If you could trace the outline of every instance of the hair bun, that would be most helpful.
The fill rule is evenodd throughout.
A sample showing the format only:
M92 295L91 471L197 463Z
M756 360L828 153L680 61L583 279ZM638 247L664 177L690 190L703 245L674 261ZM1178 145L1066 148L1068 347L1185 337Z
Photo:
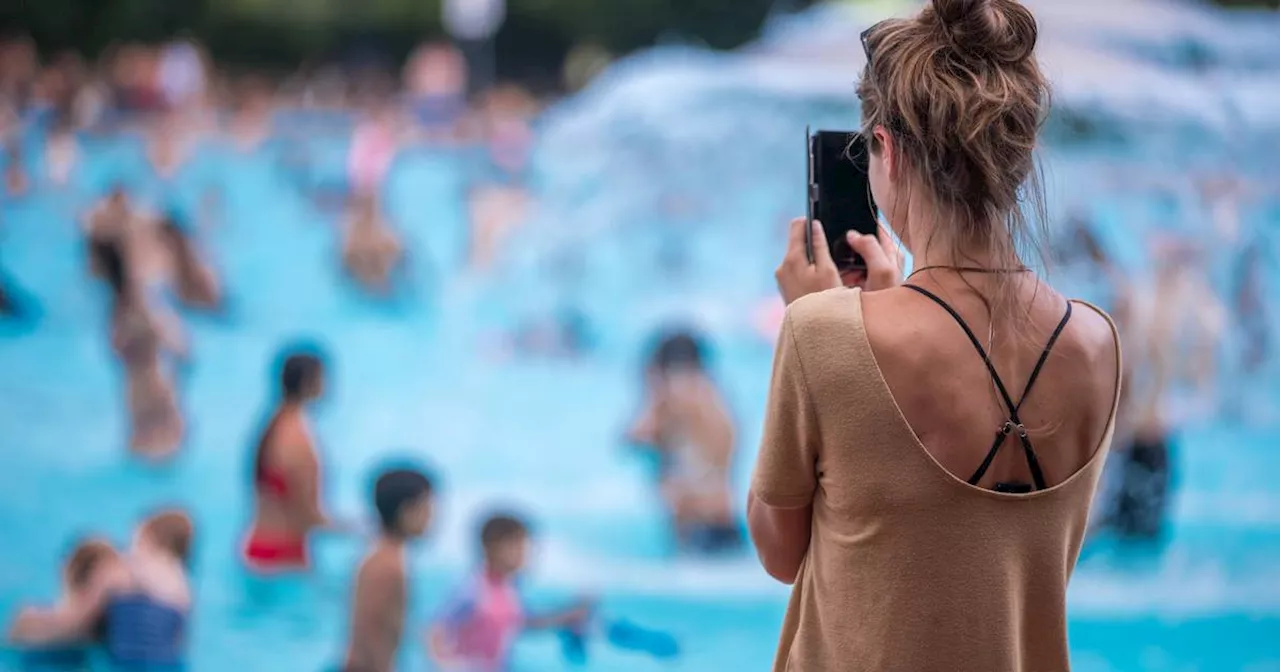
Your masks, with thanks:
M937 20L955 49L961 53L979 59L988 59L1003 63L1019 63L1031 57L1038 37L1037 24L1031 12L1017 0L933 0L932 5Z

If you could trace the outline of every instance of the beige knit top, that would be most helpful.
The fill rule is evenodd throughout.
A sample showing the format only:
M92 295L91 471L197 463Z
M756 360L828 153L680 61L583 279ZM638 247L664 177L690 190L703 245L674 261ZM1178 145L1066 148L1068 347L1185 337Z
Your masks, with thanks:
M1114 429L1114 405L1102 442L1086 465L1059 485L1026 494L1000 493L973 486L947 472L925 449L903 417L879 369L863 326L860 290L835 290L804 298L790 307L779 338L763 439L751 487L759 501L775 507L813 506L811 541L789 602L774 668L775 672L933 672L1054 672L1069 669L1065 605L1067 585L1079 553L1090 506Z

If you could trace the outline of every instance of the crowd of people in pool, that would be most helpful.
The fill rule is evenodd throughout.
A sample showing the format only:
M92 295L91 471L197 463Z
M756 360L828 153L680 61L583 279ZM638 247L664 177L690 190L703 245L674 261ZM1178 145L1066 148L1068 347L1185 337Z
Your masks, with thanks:
M328 78L323 72L273 88L258 78L222 79L198 44L182 40L162 45L124 45L106 54L96 69L67 53L41 65L29 41L10 40L0 44L0 135L6 154L0 188L11 199L42 185L62 185L76 169L79 133L140 133L156 176L174 175L197 140L217 133L230 145L249 151L271 136L271 112L284 104L328 105L357 112L341 201L347 213L341 263L353 279L373 295L390 293L408 259L381 200L382 186L395 154L409 142L482 144L489 180L468 194L471 218L470 264L484 269L530 205L526 177L538 100L516 86L497 86L471 101L465 59L448 45L428 44L414 52L405 67L401 94L378 77ZM1227 309L1206 287L1210 261L1187 241L1164 240L1151 247L1156 266L1149 283L1121 272L1087 221L1075 220L1059 249L1067 263L1083 263L1109 278L1115 293L1111 308L1128 343L1115 496L1095 527L1142 539L1159 537L1169 497L1172 422L1165 411L1167 393L1184 372L1208 384L1228 318L1240 321L1242 370L1258 370L1271 356L1264 289L1267 246L1251 241L1236 255L1234 305ZM185 310L219 311L224 301L220 278L200 247L193 223L178 212L148 213L123 186L114 186L83 216L88 272L110 290L110 344L123 370L131 450L142 459L163 460L178 451L186 434L178 383L188 352L180 316L157 294L170 293ZM127 550L96 538L79 541L63 567L62 595L54 606L24 608L11 623L10 640L58 656L77 645L100 644L117 662L151 667L181 664L190 603L189 557L198 529L186 512L165 509L141 521ZM660 338L646 365L644 401L625 438L658 456L660 493L680 547L705 554L738 549L744 544L730 479L738 436L722 393L706 368L706 343L695 333L677 332ZM324 393L325 356L317 346L299 345L283 350L278 365L279 403L261 434L253 459L254 518L243 545L244 564L262 574L306 570L311 535L341 525L328 517L321 503L320 468L306 407ZM558 629L573 648L596 622L589 599L548 614L526 614L512 583L524 566L530 527L521 516L503 513L487 519L478 533L483 568L465 581L427 633L430 654L442 667L473 670L501 669L520 630ZM381 528L356 577L345 671L390 671L404 636L408 575L405 546L431 525L435 477L422 466L389 470L379 475L370 501ZM668 656L675 645L659 634L615 622L604 629L618 643ZM1205 196L1224 240L1238 223L1228 204L1241 197L1229 187L1207 187ZM22 140L31 124L41 125L44 175L31 175ZM0 286L0 310L16 313L20 305Z
M248 152L271 136L270 113L278 107L301 104L356 111L343 190L337 194L318 189L309 194L321 208L338 198L347 215L340 262L351 278L374 297L391 293L407 257L380 198L395 153L411 143L481 145L489 178L468 191L472 228L469 263L482 270L529 206L525 182L536 99L517 86L499 85L469 99L466 62L453 46L428 43L413 53L405 68L403 92L352 75L346 87L318 74L292 90L288 81L275 91L254 77L223 83L198 45L182 40L159 46L125 45L105 54L96 71L69 53L41 65L29 40L0 41L0 143L5 147L3 201L65 187L79 160L79 136L96 134L141 136L152 171L163 180L179 171L196 141L213 137ZM224 311L225 299L217 266L198 242L197 225L178 208L155 213L118 182L81 215L88 276L108 288L110 345L123 373L129 448L136 458L159 463L179 452L187 433L179 382L190 355L181 313ZM85 664L87 647L101 647L117 665L167 670L185 661L186 623L192 604L189 561L198 526L183 510L164 510L138 522L132 545L122 550L100 537L77 541L63 566L61 595L54 605L23 607L9 625L9 640L43 660L76 667ZM704 346L694 334L674 333L658 344L646 372L648 396L626 439L659 454L662 491L681 545L707 553L738 547L743 543L728 492L735 429L704 363ZM584 639L594 627L616 645L669 657L677 648L669 636L620 621L602 622L587 599L548 614L528 614L513 586L525 563L530 526L520 515L499 512L480 528L481 569L461 584L427 634L430 655L442 669L502 670L516 634L529 629L559 629L569 658L584 656ZM322 505L320 465L306 407L324 393L325 356L318 346L301 344L284 349L277 366L278 402L263 430L253 456L254 518L241 547L244 565L262 575L307 571L311 537L320 530L358 531L328 517ZM408 595L406 544L430 527L435 478L428 469L417 465L380 474L370 499L381 528L354 581L349 646L341 669L351 672L391 671L403 637ZM0 286L0 305L11 318L32 310L13 285ZM22 153L34 135L45 153L34 162Z

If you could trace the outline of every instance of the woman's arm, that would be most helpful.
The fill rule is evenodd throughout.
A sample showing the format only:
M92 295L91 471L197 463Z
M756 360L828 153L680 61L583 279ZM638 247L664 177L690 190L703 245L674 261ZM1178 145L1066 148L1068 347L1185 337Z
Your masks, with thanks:
M309 447L305 450L298 451L302 454L294 471L298 485L298 505L300 511L305 512L307 524L316 527L322 527L329 524L329 517L324 513L319 486L319 465L313 448Z
M757 459L747 503L748 528L762 565L768 574L781 582L790 584L795 581L809 548L811 529L813 497L818 485L818 462L820 458L820 435L816 412L808 391L792 325L793 315L789 308L779 336L761 446Z
M312 528L327 526L330 521L324 512L321 500L319 462L310 438L305 431L297 428L289 428L281 434L278 452L281 466L288 481L292 516L300 527Z
M748 527L760 561L765 570L772 578L789 585L794 583L808 550L811 536L812 504L792 509L769 506L759 501L754 492L750 490L748 494L747 509Z

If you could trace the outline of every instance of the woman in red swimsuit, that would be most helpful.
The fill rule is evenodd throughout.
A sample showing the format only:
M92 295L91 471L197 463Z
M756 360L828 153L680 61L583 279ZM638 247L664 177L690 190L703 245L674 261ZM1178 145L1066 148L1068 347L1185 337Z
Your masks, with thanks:
M244 561L253 569L261 571L284 571L305 569L308 565L307 536L312 530L328 525L328 519L321 509L319 490L319 463L306 415L306 405L320 397L323 390L324 365L321 356L313 351L295 351L285 356L280 371L281 401L260 438L254 463L255 516L244 550Z

